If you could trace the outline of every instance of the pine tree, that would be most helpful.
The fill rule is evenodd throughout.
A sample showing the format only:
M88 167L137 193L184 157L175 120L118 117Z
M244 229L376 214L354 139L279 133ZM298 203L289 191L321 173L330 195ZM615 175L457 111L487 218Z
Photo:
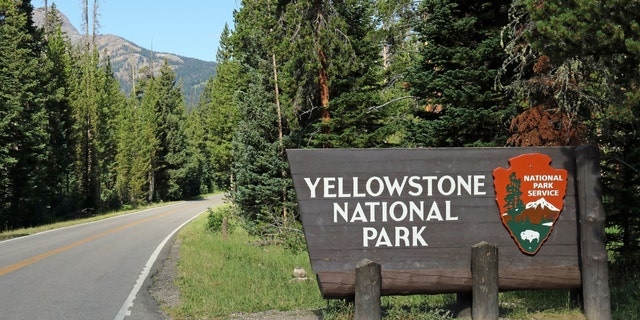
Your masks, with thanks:
M233 61L237 61L243 75L252 75L236 86L236 99L240 113L240 124L233 141L233 183L231 195L241 211L259 224L284 225L297 215L289 206L293 201L291 185L284 150L289 147L310 146L382 146L386 137L381 130L388 110L372 108L380 104L380 86L382 82L382 65L379 54L380 48L375 41L374 5L372 1L332 1L308 0L304 1L245 1L242 8L235 16L235 30L231 38Z
M69 40L62 30L62 23L55 4L47 12L45 33L47 41L44 86L47 95L46 103L48 116L48 123L47 127L49 139L47 146L48 150L47 169L47 179L41 182L48 190L50 197L49 206L53 215L64 215L74 209L72 185L75 180L73 175L74 171L74 159L73 120L69 96L71 89L70 79L72 64L72 59L70 51L71 45Z
M238 103L240 114L240 121L233 142L233 158L232 171L234 179L230 194L240 214L244 216L250 223L260 227L251 231L261 233L273 233L275 227L282 226L285 222L282 212L283 206L291 213L295 198L292 189L291 179L282 176L282 171L286 169L286 164L282 158L281 149L276 128L277 118L275 110L276 107L270 92L264 90L261 79L262 75L255 73L252 78L258 81L252 83L244 94L240 95ZM282 195L283 190L286 190L285 199Z
M386 131L379 130L383 125L384 120L392 108L378 109L372 108L381 104L381 89L383 65L380 54L380 47L375 38L374 7L372 1L347 1L343 3L337 2L326 2L331 8L328 26L331 30L341 30L325 36L331 39L325 50L329 85L331 96L327 106L331 111L331 117L322 116L321 122L315 125L319 132L313 139L315 146L350 147L382 147L386 138Z
M204 164L211 175L208 179L207 186L211 188L228 189L231 182L231 166L232 162L231 151L231 143L236 130L239 118L235 96L244 81L249 80L241 71L241 67L238 61L231 59L230 36L230 29L226 25L220 39L220 44L217 55L217 63L216 76L209 79L201 96L196 114L200 120L203 131L202 137L203 141L202 152L207 160Z
M461 146L500 145L505 143L507 131L506 121L510 118L511 113L508 100L503 94L493 89L497 71L501 68L504 55L500 46L500 31L507 23L507 9L510 1L478 1L424 0L420 5L418 15L422 17L414 28L418 35L420 56L407 76L410 93L421 99L422 107L417 114L422 120L411 125L411 141L414 146L450 147Z
M48 193L46 187L39 182L47 176L47 145L49 138L47 130L48 118L42 87L42 54L43 50L41 33L36 30L31 19L33 9L29 1L1 0L0 5L0 120L0 174L0 182L3 186L0 192L0 217L5 226L16 227L41 222L48 210L47 205Z
M252 222L262 227L252 232L275 231L271 228L284 225L291 214L291 186L289 180L283 176L287 165L283 151L284 146L279 134L288 135L289 123L278 116L276 85L274 75L273 58L279 59L275 47L281 40L282 33L277 28L279 13L286 4L280 4L269 1L245 1L242 8L235 16L235 30L230 40L232 60L237 61L240 73L244 76L234 89L234 101L237 107L239 123L233 138L231 156L234 162L231 168L232 182L230 196L240 212Z
M82 51L76 57L77 68L74 68L74 73L71 78L74 79L71 97L73 113L73 121L75 125L74 132L76 143L75 157L76 161L77 191L81 200L78 205L82 208L89 208L96 209L99 204L99 183L98 162L96 146L96 132L98 124L98 95L96 83L98 64L98 54L94 51Z
M413 123L420 120L413 114L416 107L416 98L406 91L408 85L406 77L407 71L411 66L412 62L417 59L417 52L418 44L412 28L417 18L417 2L410 0L377 0L375 4L376 10L375 19L377 27L374 35L377 43L382 46L382 71L381 104L369 108L376 112L383 111L385 115L378 130L383 136L385 146L412 146L406 140L409 135L407 123Z
M522 212L524 208L524 204L521 199L522 192L521 189L521 183L520 179L517 179L515 172L510 174L509 181L510 181L506 188L507 195L505 197L505 209L507 209L507 213L513 217L511 218L515 218L515 216Z
M158 163L156 175L157 192L160 200L171 200L182 199L185 195L185 189L189 174L187 168L187 163L189 158L184 127L186 123L185 106L180 88L176 86L176 74L165 60L160 70L160 75L155 79L157 86L158 98L155 109L157 114L156 136L161 144L158 153Z
M410 36L416 17L416 4L411 0L379 0L375 2L375 20L378 26L376 33L376 37L382 46L383 67L385 68L385 75L389 78L385 81L392 83L401 82L401 77L412 57L411 52L415 45L414 38Z
M117 182L119 193L134 203L173 200L196 195L200 192L200 182L197 176L200 166L198 159L193 157L194 150L187 139L187 118L183 99L180 89L176 86L175 73L165 60L158 76L152 75L138 84L139 91L133 94L140 97L139 107L132 111L127 111L129 122L135 128L133 137L128 136L121 126L119 138L130 143L131 147L121 142L118 147L118 160L131 159L130 165L119 165Z
M137 158L138 151L135 144L137 135L139 132L138 111L141 109L136 106L137 102L133 99L129 99L118 114L116 132L117 140L115 164L116 177L115 186L116 193L121 204L136 204L138 198L136 195L132 180L134 174L133 165Z
M153 78L149 78L139 83L138 88L142 90L140 104L135 110L132 121L134 134L132 139L132 148L129 148L131 160L129 189L130 189L129 195L133 203L137 203L152 202L157 199L156 189L156 175L161 161L159 151L161 147L161 141L157 134L159 130L158 125L158 119L157 104L159 99L159 95L156 82Z
M123 112L126 102L126 98L120 89L120 85L113 73L110 60L107 55L106 61L98 68L96 76L96 102L97 106L96 113L97 120L95 128L96 132L95 144L99 186L98 194L100 198L99 208L103 209L113 209L118 207L120 201L117 196L116 183L117 128L120 117L119 113Z
M276 22L270 32L270 37L282 40L271 40L279 45L271 50L277 61L282 62L278 65L284 118L293 135L292 139L301 144L325 147L352 146L379 146L385 138L377 131L387 110L377 110L373 107L380 104L380 86L382 82L382 63L380 59L380 47L376 40L373 2L358 0L337 2L333 1L309 0L280 2L275 13Z
M194 110L186 114L185 133L187 141L187 145L189 157L187 165L189 174L185 196L195 196L210 193L214 191L212 172L207 166L208 160L206 157L204 139L205 141L205 130L198 106Z

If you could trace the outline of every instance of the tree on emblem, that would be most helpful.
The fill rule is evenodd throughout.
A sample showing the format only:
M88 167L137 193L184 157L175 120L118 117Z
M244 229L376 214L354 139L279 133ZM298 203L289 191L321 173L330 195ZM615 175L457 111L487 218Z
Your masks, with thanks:
M516 173L512 172L509 178L510 182L506 187L507 194L504 199L506 202L504 208L510 216L514 217L519 214L524 208L524 204L521 199L522 192L521 189L521 180L517 178Z

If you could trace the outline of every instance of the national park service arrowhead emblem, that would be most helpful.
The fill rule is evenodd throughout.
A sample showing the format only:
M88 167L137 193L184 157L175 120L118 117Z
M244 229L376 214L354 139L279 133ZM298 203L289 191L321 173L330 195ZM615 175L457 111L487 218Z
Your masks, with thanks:
M552 160L549 155L534 153L520 155L509 159L510 168L496 168L493 172L496 199L500 213L501 221L522 252L529 255L535 255L550 235L560 214L563 209L567 183L567 171L563 169L555 169L550 166Z

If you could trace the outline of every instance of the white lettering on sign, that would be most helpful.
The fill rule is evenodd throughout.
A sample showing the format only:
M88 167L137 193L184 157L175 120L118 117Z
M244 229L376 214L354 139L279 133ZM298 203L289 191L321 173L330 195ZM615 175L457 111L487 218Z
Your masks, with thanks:
M536 197L553 196L558 197L559 195L559 190L528 190L527 194L531 197Z
M379 229L372 227L363 227L363 247L369 247L371 243L375 247L424 247L428 246L422 235L426 228L426 226L421 226L419 229L417 226L407 227L397 226L391 229L390 227L391 237L385 226Z
M304 180L309 188L309 189L311 193L310 198L316 198L316 189L320 180L320 178L318 178L314 181L316 182L312 182L310 178L304 178Z
M333 223L344 222L352 223L357 222L367 223L374 222L395 222L410 221L408 222L422 221L426 222L433 221L457 221L458 217L452 215L451 210L451 200L446 200L442 208L436 201L432 201L425 217L425 201L410 201L408 204L400 201L390 203L386 202L364 202L364 204L359 202L350 206L348 202L341 203L333 203ZM364 212L368 211L368 215Z
M483 196L487 194L485 187L486 175L445 175L439 176L430 175L426 176L410 176L392 177L388 176L354 177L329 177L303 178L309 190L309 198L336 199L333 203L332 223L352 223L362 225L362 246L379 248L388 247L428 247L424 235L427 223L437 222L458 221L459 217L452 212L452 200L443 200L442 197L454 199L461 196ZM554 177L539 177L531 176L532 181L539 181L542 186L553 185ZM373 223L384 223L401 224L412 223L418 225L400 226L367 226ZM430 197L439 197L435 200L426 200ZM346 199L364 199L355 201L346 201Z
M486 195L485 186L485 175L453 176L446 175L442 176L405 176L393 179L388 176L374 176L364 179L352 176L350 186L346 183L344 177L318 177L313 180L307 176L304 180L310 191L310 198L357 198L387 196L391 197L407 195L412 197L425 196L433 196L435 192L443 196L482 195Z
M563 181L563 179L561 175L525 175L523 180L528 182L531 181L537 182L542 181L542 182L553 181Z
M527 175L523 176L523 180L529 182L533 182L533 189L527 191L527 195L530 197L559 197L559 190L554 188L554 181L563 181L563 177L560 175L548 174L550 175Z

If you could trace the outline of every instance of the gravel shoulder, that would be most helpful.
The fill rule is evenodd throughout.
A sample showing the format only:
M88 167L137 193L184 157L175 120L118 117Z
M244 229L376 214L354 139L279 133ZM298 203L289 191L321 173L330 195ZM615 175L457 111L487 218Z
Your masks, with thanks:
M159 313L165 319L172 319L162 310L177 306L180 301L180 291L175 285L175 280L178 274L177 265L180 258L179 254L181 242L177 237L172 242L166 258L161 261L156 273L154 274L149 288L149 292L159 306ZM274 311L269 311L249 314L241 313L230 315L227 319L240 320L238 319L257 320L322 320L321 312L317 310L297 310L288 312Z
M179 252L181 241L175 237L172 242L166 257L161 261L156 272L152 277L151 285L149 287L149 292L157 304L159 309L158 313L165 319L171 319L164 311L164 309L177 306L179 302L180 292L174 282L177 276L177 263L179 260Z

